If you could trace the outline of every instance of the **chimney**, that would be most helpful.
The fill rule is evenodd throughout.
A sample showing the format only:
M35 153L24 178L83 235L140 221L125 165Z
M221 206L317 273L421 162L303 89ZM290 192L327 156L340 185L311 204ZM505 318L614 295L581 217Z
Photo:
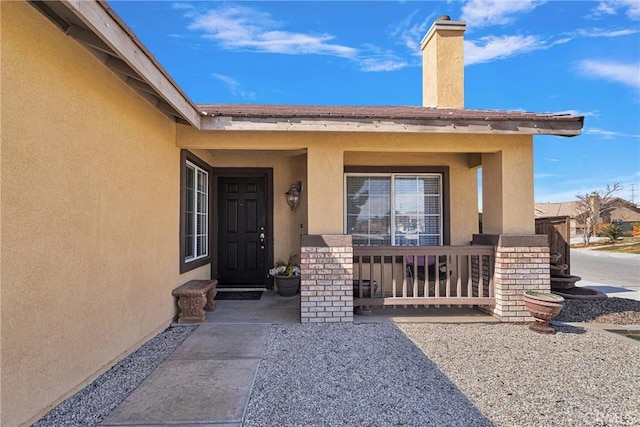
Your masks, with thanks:
M466 28L466 21L451 21L449 16L442 16L435 21L421 42L421 47L423 58L423 106L441 108L464 108L464 57L463 34Z

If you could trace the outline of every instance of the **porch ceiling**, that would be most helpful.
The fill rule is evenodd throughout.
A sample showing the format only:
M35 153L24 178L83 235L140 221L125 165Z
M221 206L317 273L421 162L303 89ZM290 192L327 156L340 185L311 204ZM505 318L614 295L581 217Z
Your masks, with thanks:
M567 114L533 113L489 110L447 109L406 106L374 106L370 107L346 106L313 106L230 104L198 105L202 115L201 130L272 131L311 131L356 132L392 132L491 134L513 134L575 136L580 134L583 126L584 117Z

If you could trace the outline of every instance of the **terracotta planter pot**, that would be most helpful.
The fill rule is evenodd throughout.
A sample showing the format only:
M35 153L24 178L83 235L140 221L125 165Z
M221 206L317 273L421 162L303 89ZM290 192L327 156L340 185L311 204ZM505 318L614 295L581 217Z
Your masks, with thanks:
M525 292L522 297L526 307L535 319L535 323L530 325L530 329L536 332L550 334L555 334L555 328L548 323L559 314L564 304L564 298L558 295L537 291L530 290Z
M296 295L300 286L301 276L275 276L276 285L277 289L279 295L285 297L290 297Z

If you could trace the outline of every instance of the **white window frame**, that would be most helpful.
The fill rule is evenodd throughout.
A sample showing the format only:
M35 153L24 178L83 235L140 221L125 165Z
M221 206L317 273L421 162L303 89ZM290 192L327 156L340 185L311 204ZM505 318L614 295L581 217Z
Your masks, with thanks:
M345 234L349 234L348 229L348 199L347 182L349 177L386 177L390 179L390 211L391 215L390 222L391 246L397 246L396 237L395 200L395 179L399 177L413 177L417 178L428 177L438 177L439 207L439 245L443 245L444 237L444 202L443 185L444 177L442 173L382 173L350 172L344 174L344 205L344 214L343 221Z
M194 233L193 236L192 256L185 256L185 263L196 261L200 259L208 257L209 251L209 173L188 160L185 161L185 168L191 168L194 172L194 179L192 193L193 206L190 206L192 212L194 212L192 223ZM198 190L198 180L201 176L204 186L204 191ZM198 211L198 196L201 194L205 195L200 207L200 211ZM201 246L201 250L198 254L198 240L204 237L204 242ZM185 200L185 212L189 210ZM186 248L186 232L185 234L185 250ZM202 217L202 222L197 220ZM189 189L185 188L185 194ZM200 228L199 224L203 225Z

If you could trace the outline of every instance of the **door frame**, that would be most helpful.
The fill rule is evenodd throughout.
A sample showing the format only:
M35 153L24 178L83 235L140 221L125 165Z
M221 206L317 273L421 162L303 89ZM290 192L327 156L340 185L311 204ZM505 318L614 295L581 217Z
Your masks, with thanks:
M266 288L273 289L273 281L269 280L268 269L273 265L274 259L274 239L273 229L274 225L273 216L273 168L247 168L213 167L212 170L212 195L210 204L214 227L210 230L211 234L211 246L214 250L211 265L211 279L218 279L218 264L219 256L218 252L219 234L219 226L220 222L218 201L219 193L219 178L251 178L260 177L265 178L265 203L266 243L265 273L264 282Z

